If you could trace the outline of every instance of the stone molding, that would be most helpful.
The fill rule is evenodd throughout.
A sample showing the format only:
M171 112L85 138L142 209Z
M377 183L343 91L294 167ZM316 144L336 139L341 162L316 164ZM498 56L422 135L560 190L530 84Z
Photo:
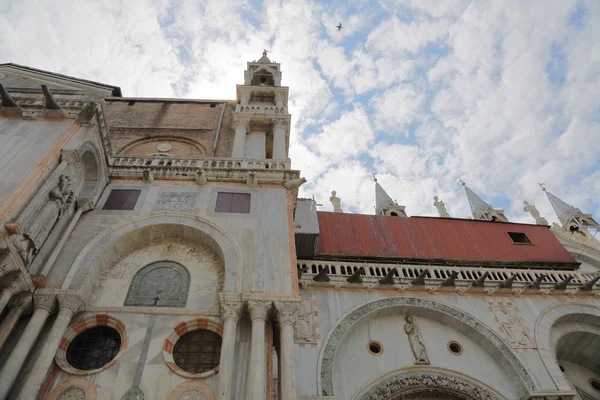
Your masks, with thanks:
M94 312L119 313L134 314L165 315L173 315L219 317L220 313L215 310L195 309L164 307L142 307L136 306L118 307L96 306L87 307L87 311Z
M548 392L536 392L524 397L520 400L571 400L575 399L575 392L571 391L563 391L559 392L555 391L550 391Z
M319 356L318 363L317 382L318 390L323 396L334 395L333 374L334 362L337 350L343 339L352 326L364 317L379 310L392 307L419 308L433 311L458 320L485 338L488 343L499 351L513 369L508 371L514 378L519 377L515 384L520 383L521 391L529 392L536 389L534 382L527 370L513 351L500 336L491 329L473 317L457 309L436 301L421 298L409 297L393 297L380 299L368 302L349 310L337 319L324 341ZM412 311L410 315L419 315Z
M423 391L423 398L430 398L432 392L439 396L450 395L458 395L470 400L506 400L505 397L475 379L441 368L430 367L426 368L420 367L410 367L403 370L394 371L370 382L353 396L353 400L389 400L400 399L410 395L413 399Z
M256 300L249 300L247 303L248 308L251 320L261 320L266 321L268 313L271 309L272 305L272 301Z
M548 306L540 313L536 321L534 331L534 335L538 348L539 355L549 374L558 389L564 391L571 391L572 389L570 384L560 369L556 355L556 349L551 342L551 330L558 320L571 314L576 315L587 315L600 321L600 307L595 305L581 302L572 302L568 303L559 303Z
M297 319L300 307L300 303L299 298L298 300L290 301L282 302L284 301L278 301L274 302L275 313L280 324L281 325L287 324L292 325Z

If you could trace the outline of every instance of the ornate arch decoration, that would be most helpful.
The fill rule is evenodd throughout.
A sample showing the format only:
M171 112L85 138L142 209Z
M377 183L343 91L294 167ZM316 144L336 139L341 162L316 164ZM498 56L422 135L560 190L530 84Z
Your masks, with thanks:
M432 396L438 396L445 399L476 400L506 400L506 398L491 388L476 379L443 368L433 367L419 367L402 368L384 375L369 382L354 395L352 400L397 400L411 398L417 398L421 395Z
M165 212L166 213L151 214L129 220L108 229L98 235L87 245L83 248L76 258L61 288L79 291L86 300L90 296L100 276L113 262L126 253L155 239L172 238L182 238L202 243L215 253L219 259L224 270L224 279L223 292L239 293L242 291L243 259L241 249L235 240L229 233L213 222L201 217L183 213Z
M204 146L197 141L187 138L175 136L159 136L155 137L138 139L122 147L117 153L120 155L148 155L161 152L157 149L156 149L150 153L128 153L137 147L150 143L154 143L167 142L183 144L195 150L196 154L190 156L193 157L198 157L207 155L207 152ZM174 156L178 156L176 153Z
M585 303L577 302L571 303L562 303L549 306L543 310L537 318L534 333L540 356L549 374L559 390L572 390L566 378L560 369L556 355L556 347L560 338L571 332L564 332L560 335L555 336L551 335L552 328L558 323L571 320L581 323L586 323L593 326L600 324L600 307Z
M454 328L471 337L479 337L483 343L487 343L490 353L515 381L523 395L536 389L533 380L517 356L498 334L477 319L457 309L436 301L426 299L410 297L396 297L380 299L364 303L348 311L340 317L329 331L324 341L319 355L317 381L318 392L325 396L334 396L333 370L336 353L346 334L354 324L363 318L375 312L388 308L402 308L414 316L425 315L430 318L434 315L436 319L452 324Z

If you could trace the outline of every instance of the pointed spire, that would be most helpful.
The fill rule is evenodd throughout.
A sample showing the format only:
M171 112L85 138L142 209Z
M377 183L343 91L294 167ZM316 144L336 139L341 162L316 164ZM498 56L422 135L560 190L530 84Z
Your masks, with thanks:
M405 206L398 205L395 201L394 202L391 198L383 188L378 182L374 173L373 175L373 179L375 183L376 209L376 215L401 216L407 216L404 210Z
M459 178L458 182L463 185L469 204L474 219L492 220L493 217L499 218L501 220L508 222L508 221L504 215L503 210L494 209L491 205L487 203L468 187L467 187L465 182Z
M545 187L543 183L539 183L539 185L544 192L545 192L563 227L566 227L574 216L581 215L584 213L580 209L568 204L559 198L548 191Z

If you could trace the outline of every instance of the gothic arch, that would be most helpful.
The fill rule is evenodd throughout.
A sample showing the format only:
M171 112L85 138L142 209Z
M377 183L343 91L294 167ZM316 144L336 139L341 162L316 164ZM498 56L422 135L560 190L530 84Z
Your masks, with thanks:
M573 302L552 305L543 310L537 319L534 332L540 356L549 374L559 390L572 390L571 386L562 372L558 363L556 352L557 346L561 338L573 333L575 329L580 329L575 325L572 326L573 329L565 330L557 334L552 335L553 329L557 324L568 321L572 321L581 324L591 325L592 327L600 325L600 307L584 303L578 303Z
M364 303L348 311L337 320L327 334L320 351L317 370L317 388L319 393L324 396L334 396L333 370L336 353L346 334L354 324L366 316L384 309L393 308L398 308L412 315L432 317L445 322L470 337L477 337L490 353L515 381L523 395L536 389L534 382L526 369L510 347L492 330L484 324L473 317L457 309L442 303L428 299L409 297L395 297L376 300Z
M93 292L93 288L103 272L117 259L128 252L156 238L184 238L202 243L210 248L218 257L224 269L224 282L223 291L237 293L242 292L243 261L241 249L234 238L217 224L204 218L187 214L167 212L167 213L151 214L129 220L106 230L94 238L77 256L63 284L63 288L77 290L87 298Z
M354 395L352 400L394 400L420 398L421 395L425 395L429 398L435 398L453 400L506 400L506 398L483 383L473 378L443 368L429 367L409 367L393 371L369 382Z

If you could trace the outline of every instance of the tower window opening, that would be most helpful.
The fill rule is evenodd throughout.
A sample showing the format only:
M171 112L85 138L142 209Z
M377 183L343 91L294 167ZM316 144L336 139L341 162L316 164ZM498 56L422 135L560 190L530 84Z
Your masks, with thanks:
M252 103L271 104L271 105L275 104L275 98L274 94L270 93L258 93L256 94L252 94L250 98L250 103Z
M514 243L524 243L531 244L530 240L525 233L519 232L507 232L510 237Z

